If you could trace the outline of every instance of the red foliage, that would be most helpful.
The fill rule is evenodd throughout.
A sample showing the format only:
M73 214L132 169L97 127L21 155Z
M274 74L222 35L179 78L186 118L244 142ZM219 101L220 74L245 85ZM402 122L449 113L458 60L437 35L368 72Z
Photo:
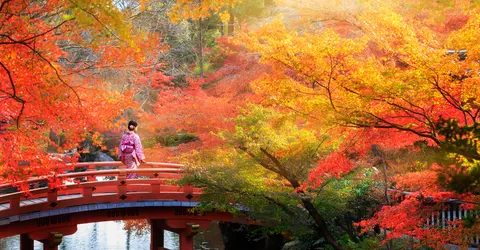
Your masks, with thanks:
M443 24L431 27L432 29L441 33L448 33L461 29L468 22L469 18L469 16L464 14L450 14L445 18L445 22Z
M47 154L45 148L49 146L59 152L76 148L91 131L102 131L114 129L116 125L113 120L132 104L131 92L125 91L124 96L109 83L100 78L98 72L104 68L114 69L124 67L126 60L131 65L141 62L143 55L136 49L122 42L112 47L112 42L116 39L109 35L105 36L105 26L114 15L115 10L100 9L96 16L97 20L86 28L82 11L74 18L65 14L71 12L73 2L67 1L29 1L13 0L0 2L0 171L2 180L16 181L33 176L44 176L48 174L54 174L64 167L65 163ZM49 133L61 135L64 143L53 142L49 137ZM73 46L77 50L67 50ZM83 58L85 54L89 55L88 59ZM139 41L139 46L145 45Z
M179 148L175 149L175 154L202 147L213 147L223 142L213 134L223 130L232 130L234 125L233 119L240 113L238 108L249 102L256 102L256 97L250 89L249 83L258 78L266 69L266 67L258 64L257 59L253 56L241 53L233 53L226 56L223 66L215 72L207 75L206 79L187 79L188 84L187 88L168 86L163 87L155 107L155 111L158 116L156 127L172 127L194 133L200 138L200 142L191 143L188 145L183 145Z
M348 159L345 152L335 152L331 154L325 159L319 161L317 168L310 172L308 179L309 182L312 187L320 187L323 182L325 177L331 177L340 178L344 174L348 173L353 169L354 165L353 160Z

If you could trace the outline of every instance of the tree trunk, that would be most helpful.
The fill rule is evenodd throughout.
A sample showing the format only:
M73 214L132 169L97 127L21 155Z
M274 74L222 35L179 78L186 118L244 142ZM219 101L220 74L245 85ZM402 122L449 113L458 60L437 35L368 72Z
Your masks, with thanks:
M343 249L337 242L333 237L329 231L324 219L323 218L318 212L312 203L307 199L303 199L302 197L302 202L304 206L315 221L318 227L319 231L325 239L333 248L337 250L341 250Z
M391 201L388 195L388 185L387 162L385 159L385 154L378 145L374 144L372 145L371 146L371 151L376 158L376 161L375 165L376 165L380 164L382 169L383 175L384 187L384 191L383 189L385 202L388 205L392 205ZM387 250L389 250L393 249L393 243L392 241L388 241L385 245ZM385 241L388 233L386 228L383 228L384 237Z
M253 153L248 151L246 147L239 146L239 148L244 151L248 154L266 169L276 173L285 178L292 186L300 196L300 199L303 205L308 212L310 216L314 219L318 231L325 240L336 250L344 250L337 242L329 231L325 220L314 206L308 197L302 196L306 193L303 190L299 189L301 183L295 177L291 177L287 170L277 158L273 155L269 153L266 149L260 148L261 152L271 160L274 165L270 165L262 159L258 159Z
M384 197L387 204L388 205L393 205L390 200L390 199L388 195L388 184L387 165L386 160L382 157L381 159L382 163L384 179ZM386 249L389 250L393 249L393 243L390 239L390 241L388 241L386 245ZM385 227L384 229L384 239L388 238L387 237L387 231Z
M324 218L321 215L308 198L301 198L303 205L308 212L309 214L314 220L317 226L320 233L331 246L336 250L343 250L343 249L337 242L332 235L328 229L327 225ZM299 181L292 179L287 179L296 190L300 186ZM305 193L302 191L297 191L297 193L301 194Z
M227 36L233 35L234 31L234 16L232 12L230 10L229 15L230 13L230 17L227 27L228 25L227 30Z
M204 76L204 72L203 55L203 47L202 28L202 20L201 17L198 21L198 41L199 59L198 57L199 65L200 76L202 77Z

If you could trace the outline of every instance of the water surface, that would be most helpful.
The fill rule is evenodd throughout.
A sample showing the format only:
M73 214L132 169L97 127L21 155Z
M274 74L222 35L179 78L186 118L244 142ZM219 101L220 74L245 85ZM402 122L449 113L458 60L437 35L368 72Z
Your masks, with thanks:
M119 222L111 221L109 222L104 222L85 224L79 224L77 232L72 235L64 237L62 242L58 249L61 250L81 250L85 249L118 250L137 250L150 249L150 235L148 232L140 236L136 235L135 232L123 230L124 222ZM195 238L195 249L214 250L223 250L223 245L218 227L215 223L212 223L212 227L199 233ZM0 250L16 250L20 248L19 243L20 235L0 239ZM172 232L165 231L164 236L164 246L169 249L174 250L179 250L178 239L178 235ZM34 250L43 250L43 244L39 242L35 241Z

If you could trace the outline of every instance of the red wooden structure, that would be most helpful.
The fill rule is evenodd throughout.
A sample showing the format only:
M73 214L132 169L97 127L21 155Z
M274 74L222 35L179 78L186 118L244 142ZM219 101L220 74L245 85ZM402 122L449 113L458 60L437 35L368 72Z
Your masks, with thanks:
M201 214L192 213L189 208L198 205L198 197L201 193L201 189L189 185L181 187L175 184L175 180L183 177L184 171L183 165L164 163L144 163L137 169L117 169L101 170L107 166L117 168L123 168L122 162L97 162L93 163L76 163L72 168L86 167L87 171L61 174L54 177L61 180L64 185L54 188L32 188L28 194L23 191L0 195L0 238L21 234L20 242L21 250L33 250L33 240L43 241L44 249L57 249L64 235L70 235L76 232L78 224L113 220L136 219L149 219L151 226L151 249L163 249L163 230L173 231L180 235L180 246L181 250L193 249L193 236L198 232L199 228L208 227L212 221L233 221L232 214L217 212L209 212ZM30 178L25 182L33 185L49 182L49 177ZM136 173L139 177L135 179L125 179L129 173ZM0 188L12 187L12 184L0 184Z

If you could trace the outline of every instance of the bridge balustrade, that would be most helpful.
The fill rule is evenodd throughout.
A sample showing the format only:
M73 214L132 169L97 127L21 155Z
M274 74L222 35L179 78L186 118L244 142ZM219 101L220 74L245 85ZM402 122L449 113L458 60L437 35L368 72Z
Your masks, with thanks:
M22 249L30 249L31 244L28 240L35 239L43 241L46 249L56 249L58 245L52 244L48 241L54 236L59 232L41 231L30 231L38 228L29 229L16 225L23 220L40 219L43 212L49 218L55 218L55 214L49 214L49 212L80 212L77 208L98 204L129 204L147 201L163 201L188 202L197 200L202 190L191 185L179 186L175 183L186 173L183 165L166 163L144 163L137 169L125 169L121 162L96 162L94 163L82 163L68 164L64 170L66 173L53 176L44 176L32 178L14 183L16 185L28 184L32 186L39 183L51 183L47 186L0 195L0 229L0 238L18 234L22 235L21 239L24 243ZM172 222L156 223L156 227L160 224L165 224L161 229L155 228L155 232L165 229L176 230L183 235L180 240L183 244L183 249L191 249L192 245L191 234L192 223L186 223L189 221L181 221L181 226L171 227ZM0 183L0 189L12 187L12 183ZM75 230L70 227L61 229L72 234L77 230L75 225ZM139 177L133 179L127 179L128 174L135 174ZM66 172L81 169L86 170L81 172ZM59 185L52 185L52 181L56 183L64 183ZM126 215L136 212L127 211ZM146 212L154 213L154 210ZM48 222L52 220L42 219ZM24 234L29 233L27 238Z

